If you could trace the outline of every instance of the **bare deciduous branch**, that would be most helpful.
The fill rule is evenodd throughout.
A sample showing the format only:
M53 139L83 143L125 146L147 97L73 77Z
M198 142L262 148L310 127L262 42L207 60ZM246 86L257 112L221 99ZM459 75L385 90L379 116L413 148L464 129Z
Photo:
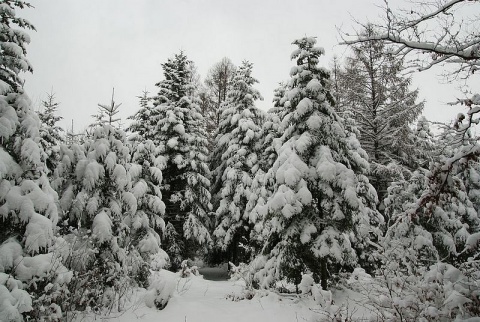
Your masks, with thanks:
M469 76L480 68L480 18L480 0L453 0L447 1L443 0L432 3L421 2L421 6L415 3L415 7L420 7L420 11L416 12L412 2L412 9L393 11L386 0L385 1L385 15L383 24L375 24L380 33L372 35L363 35L358 32L352 34L341 32L343 44L354 44L374 40L380 40L397 46L393 53L402 56L409 57L408 66L420 71L426 70L438 64L446 63L456 65L452 74L465 74Z

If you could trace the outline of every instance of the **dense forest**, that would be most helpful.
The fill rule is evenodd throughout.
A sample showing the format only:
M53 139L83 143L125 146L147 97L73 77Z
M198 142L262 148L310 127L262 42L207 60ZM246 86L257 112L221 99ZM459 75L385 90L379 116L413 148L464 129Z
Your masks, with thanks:
M329 66L321 66L318 59L325 53L315 37L302 37L292 42L290 79L280 80L268 113L255 106L263 97L257 89L253 62L233 62L226 57L213 64L203 80L186 52L180 51L163 63L155 93L139 93L137 111L127 120L120 120L114 90L110 102L100 104L90 126L82 133L65 132L59 125L58 106L54 93L50 93L38 111L27 96L21 74L33 70L26 57L29 33L35 27L20 16L23 8L31 6L25 1L1 0L0 7L0 321L72 321L83 312L121 311L125 297L137 287L152 290L154 306L162 310L166 304L164 284L153 278L160 269L195 275L194 261L199 259L211 266L229 262L233 273L246 279L248 291L277 290L282 280L295 286L291 292L316 297L338 287L349 287L369 298L368 306L376 321L474 321L480 314L480 147L474 128L479 120L480 94L455 102L460 113L452 124L434 124L421 115L424 105L411 85L411 73L449 62L452 77L474 78L480 62L480 35L455 13L458 7L468 2L478 7L478 0L425 3L421 11L406 15L386 9L387 24L363 24L355 34L342 33L344 44L350 48L348 58L333 60ZM439 32L432 34L427 31L437 22Z

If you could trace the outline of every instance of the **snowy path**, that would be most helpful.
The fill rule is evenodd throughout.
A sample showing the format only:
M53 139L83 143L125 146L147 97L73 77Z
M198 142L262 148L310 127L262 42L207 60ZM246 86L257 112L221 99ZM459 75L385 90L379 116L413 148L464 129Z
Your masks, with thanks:
M229 281L212 281L197 277L186 279L179 279L173 296L164 310L160 311L146 307L145 304L137 304L119 317L109 317L109 321L141 321L150 322L157 321L180 322L248 322L262 321L284 322L309 321L312 314L308 307L308 301L298 297L281 297L273 293L267 293L263 296L256 295L252 300L231 301L226 295L242 295L243 287L241 283ZM141 294L137 298L141 302Z

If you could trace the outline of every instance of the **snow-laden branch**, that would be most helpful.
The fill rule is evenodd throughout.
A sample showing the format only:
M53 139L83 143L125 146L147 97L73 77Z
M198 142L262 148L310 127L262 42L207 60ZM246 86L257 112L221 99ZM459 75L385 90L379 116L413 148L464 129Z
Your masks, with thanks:
M420 19L413 20L405 24L404 30L411 28L423 22L428 20L433 19L437 16L442 13L445 14L456 5L466 0L453 0L441 5L435 10L430 13L424 15L419 18Z
M469 109L466 116L462 113L458 114L454 124L454 127L456 131L455 139L453 143L457 145L460 145L464 143L471 127L480 123L480 119L476 116L480 111L480 94L476 94L469 98L463 99L459 99L455 102L448 103L448 105L455 105L459 104L467 106ZM477 141L478 139L473 141Z
M480 19L478 15L480 7L480 0L453 0L438 2L434 5L426 2L423 7L429 8L417 13L412 9L394 13L385 0L385 14L384 23L375 25L377 33L362 34L357 32L350 34L342 32L341 35L343 40L341 44L351 45L369 41L383 41L397 46L391 53L403 57L409 57L407 64L412 68L421 71L428 69L438 64L447 63L461 65L455 69L455 74L466 72L470 75L480 68L480 35L478 31L480 27ZM423 55L420 57L412 57L412 54ZM410 15L415 15L414 19Z
M420 50L426 52L435 53L446 56L446 58L432 56L433 60L443 61L449 57L456 57L462 59L461 62L480 59L480 37L476 38L468 43L456 46L442 46L435 42L412 41L404 38L393 29L384 33L376 35L359 36L354 40L346 40L341 44L353 44L361 42L365 42L375 40L382 40L397 44L404 45L395 52L399 54L407 48L411 49Z

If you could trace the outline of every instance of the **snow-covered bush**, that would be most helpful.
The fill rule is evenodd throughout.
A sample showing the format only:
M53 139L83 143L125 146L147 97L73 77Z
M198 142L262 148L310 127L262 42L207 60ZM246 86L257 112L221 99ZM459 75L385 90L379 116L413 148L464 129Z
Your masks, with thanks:
M175 290L177 282L178 275L164 270L159 272L152 272L152 274L149 278L149 287L144 299L146 305L151 308L155 307L160 310L164 309Z
M54 249L47 253L34 256L23 256L21 246L15 239L11 238L0 245L0 321L20 321L24 318L38 320L59 321L66 317L62 313L63 301L69 297L67 285L71 282L73 274L61 263L61 254ZM55 245L61 244L61 239Z
M443 167L441 163L435 164L431 171L421 170L415 171L409 181L396 182L389 187L389 194L385 200L386 213L390 220L390 226L385 235L384 245L386 250L391 256L395 256L402 269L413 270L408 265L416 266L421 265L427 266L432 262L440 259L456 266L462 263L471 256L477 256L479 247L478 238L480 230L480 219L474 206L468 196L463 178L458 173L465 168L469 168L468 163L458 163Z
M181 278L187 278L192 276L199 276L200 274L197 266L193 265L194 266L189 266L188 260L184 260L181 264L181 268L179 272Z
M472 146L465 141L458 141L456 134L444 133L446 142L452 143L443 149L441 154L431 166L429 171L420 169L414 172L409 181L403 181L392 184L385 202L387 214L390 218L390 226L381 242L383 263L373 285L378 285L376 293L389 292L379 307L390 307L397 316L435 320L462 319L478 315L479 292L478 285L478 269L480 222L475 204L476 188L477 183L471 184L477 176L478 153L479 149L478 144Z
M303 274L301 282L298 287L301 294L308 295L312 296L316 304L321 305L326 305L332 303L332 295L331 291L327 291L322 289L320 285L316 283L312 275L313 274Z
M23 250L21 245L13 239L9 239L0 246L0 320L5 321L23 321L22 313L32 311L32 299L29 293L24 290L24 286L21 280L15 278L10 272L15 271L15 267L18 261L22 259Z
M170 268L174 271L180 269L182 261L185 242L182 237L177 231L172 223L168 222L165 228L165 232L163 238L163 242L162 246L170 259Z
M432 163L429 170L419 169L413 173L409 180L396 182L389 186L385 212L389 219L389 227L379 244L382 265L370 282L364 283L366 297L381 318L385 320L416 320L439 321L462 320L478 315L479 294L478 263L480 244L480 221L476 204L479 148L478 143L470 144L467 138L459 138L459 132L451 129L443 133L445 144Z
M61 229L69 248L68 256L65 260L65 265L75 271L74 283L70 283L71 297L69 302L71 311L121 309L122 298L136 285L147 287L151 264L151 257L160 252L160 235L165 227L162 218L165 209L159 188L162 177L160 167L162 160L155 152L155 147L148 142L136 145L133 156L127 143L125 133L108 124L94 128L91 139L83 145L62 146L60 150L61 162L57 168L53 182L55 187L61 196L60 204L64 213Z
M241 263L237 266L230 262L229 261L230 271L229 269L230 280L235 281L242 280L245 284L245 288L250 291L253 291L254 288L258 288L258 282L254 278L254 271L251 264Z
M303 274L301 282L298 287L302 295L312 299L316 306L311 309L315 313L312 320L316 322L328 322L326 321L345 322L352 321L352 312L344 305L336 305L333 300L333 292L322 289L321 285L315 282L312 274Z
M383 267L377 276L373 277L365 273L363 269L359 268L354 271L349 280L350 287L363 296L358 303L369 310L373 320L380 321L462 321L479 315L480 283L477 264L474 274L466 274L449 264L439 262L431 266L425 271L418 275L403 275L400 271Z
M256 295L257 291L255 288L258 288L258 283L254 279L254 271L252 268L251 264L240 263L238 266L233 264L234 263L229 262L229 270L230 280L236 282L241 282L243 288L241 292L234 292L226 296L233 301L237 301L246 299L250 300Z
M170 260L168 254L163 250L161 249L155 254L150 255L150 261L151 259L150 266L151 270L156 271L158 271L162 269L168 269L170 266Z

